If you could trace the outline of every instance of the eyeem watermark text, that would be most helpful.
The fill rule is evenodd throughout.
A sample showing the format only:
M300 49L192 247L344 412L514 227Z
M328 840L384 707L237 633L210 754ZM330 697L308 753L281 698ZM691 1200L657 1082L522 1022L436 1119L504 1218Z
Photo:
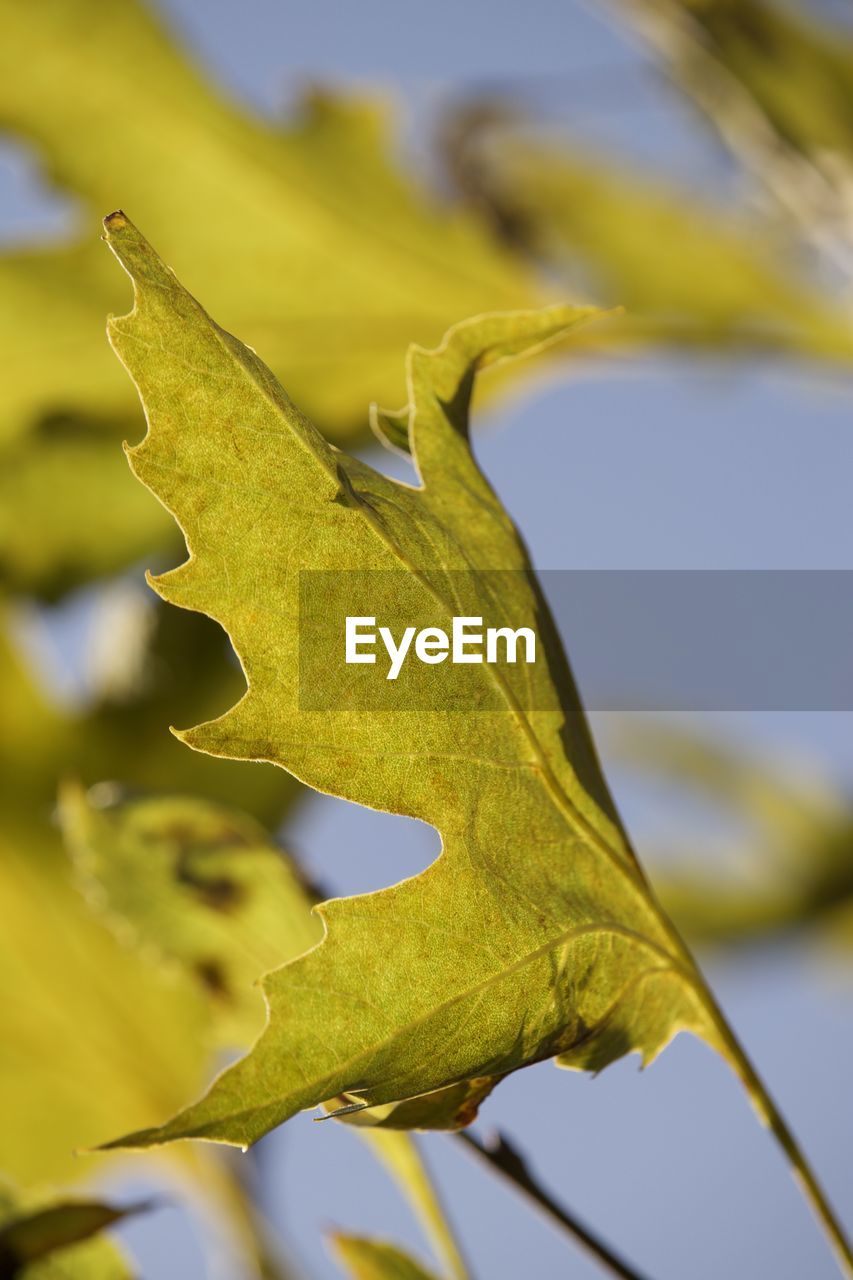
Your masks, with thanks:
M506 691L524 711L560 711L565 705L568 673L561 668L560 642L565 645L584 705L595 711L853 711L853 571L841 570L588 570L545 571L539 575L540 592L532 592L525 571L450 571L419 577L405 570L338 571L300 570L298 628L300 710L312 711L491 712L507 708Z
M390 661L385 679L396 680L409 654L413 651L415 658L426 665L437 665L449 659L453 665L504 662L515 664L522 648L524 663L533 664L536 659L536 635L531 628L483 627L483 618L479 616L453 616L450 635L440 627L404 627L397 641L389 627L379 626L377 632L375 616L347 616L345 623L345 664L376 664L380 639Z

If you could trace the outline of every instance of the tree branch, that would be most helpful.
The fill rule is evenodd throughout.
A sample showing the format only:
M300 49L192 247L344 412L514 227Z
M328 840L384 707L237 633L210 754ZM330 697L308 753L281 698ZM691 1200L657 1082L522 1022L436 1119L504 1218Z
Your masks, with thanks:
M544 1214L573 1236L575 1241L612 1273L624 1280L648 1280L645 1276L617 1254L593 1231L571 1212L556 1201L535 1179L524 1159L501 1133L496 1134L492 1141L484 1144L465 1129L454 1136L496 1173L509 1180L540 1208Z

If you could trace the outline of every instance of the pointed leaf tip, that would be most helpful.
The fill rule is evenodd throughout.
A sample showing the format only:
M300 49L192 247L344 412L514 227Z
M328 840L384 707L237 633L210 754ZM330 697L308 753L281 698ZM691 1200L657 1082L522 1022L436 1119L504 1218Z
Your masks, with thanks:
M123 211L119 209L107 215L103 221L105 229L109 232L121 229L127 226L129 221Z

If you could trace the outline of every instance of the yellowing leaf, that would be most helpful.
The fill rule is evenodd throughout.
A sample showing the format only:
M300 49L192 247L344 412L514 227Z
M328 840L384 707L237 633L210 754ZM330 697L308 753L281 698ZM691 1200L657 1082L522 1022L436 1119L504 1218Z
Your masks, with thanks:
M3 798L4 828L0 842L0 1021L5 1049L0 1057L0 1093L4 1102L0 1139L0 1169L23 1188L90 1179L104 1173L102 1157L77 1157L74 1153L146 1114L155 1120L165 1106L177 1106L197 1093L210 1069L216 1044L209 998L172 965L171 971L151 953L131 947L97 918L71 880L71 867L49 822L40 789L13 798L9 777ZM149 1171L153 1179L192 1186L209 1203L250 1275L258 1247L238 1185L203 1151L175 1151ZM23 753L31 749L24 725L49 735L52 722L23 679L7 683L20 694L16 704L3 703L4 724Z
M333 1250L349 1275L355 1280L435 1280L433 1273L427 1271L408 1254L389 1243L340 1233L332 1237Z
M123 947L93 915L71 882L71 867L49 822L55 793L49 766L68 745L68 725L37 693L11 647L0 644L0 724L3 830L0 840L0 1022L4 1046L0 1068L0 1091L5 1102L0 1130L0 1168L22 1187L84 1178L94 1173L92 1162L76 1159L73 1152L111 1133L120 1117L158 1113L166 1099L190 1098L202 1083L210 1060L203 1003L197 994Z
M368 1106L395 1102L557 1055L562 1065L598 1069L632 1049L649 1061L682 1028L719 1042L697 972L656 905L615 816L561 649L517 533L472 458L467 437L467 404L477 368L543 346L595 316L587 307L487 316L455 327L436 351L412 347L407 366L410 441L424 487L403 486L332 449L286 396L257 356L213 323L122 214L107 220L108 241L134 280L137 302L133 314L110 322L111 340L140 390L151 427L144 443L131 451L133 469L177 516L191 549L187 564L156 580L157 590L173 603L210 612L227 628L247 676L248 691L232 712L182 736L193 746L214 754L282 763L311 785L375 807L420 817L442 832L443 854L425 873L379 893L322 904L327 932L322 944L265 979L270 1024L249 1056L221 1075L205 1099L161 1128L137 1132L123 1143L144 1145L193 1135L246 1145L299 1110L347 1093ZM300 704L297 618L305 570L342 574L390 572L400 612L429 610L449 626L450 614L490 614L497 571L515 624L534 627L546 652L534 667L472 665L466 692L479 710L431 708L379 712L350 707L338 631L313 636L324 655L332 702L316 712Z

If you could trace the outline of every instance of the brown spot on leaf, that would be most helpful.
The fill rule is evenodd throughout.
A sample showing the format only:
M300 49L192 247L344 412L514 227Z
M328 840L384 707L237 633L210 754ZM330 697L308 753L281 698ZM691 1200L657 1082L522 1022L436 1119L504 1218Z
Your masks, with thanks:
M230 993L223 969L219 962L214 959L203 959L196 962L195 971L206 990L212 995L218 998L225 999L230 998Z
M176 878L178 882L190 888L201 902L214 910L225 912L235 909L244 900L244 888L240 883L224 875L206 878L195 868L191 865L188 858L180 858L176 866Z

